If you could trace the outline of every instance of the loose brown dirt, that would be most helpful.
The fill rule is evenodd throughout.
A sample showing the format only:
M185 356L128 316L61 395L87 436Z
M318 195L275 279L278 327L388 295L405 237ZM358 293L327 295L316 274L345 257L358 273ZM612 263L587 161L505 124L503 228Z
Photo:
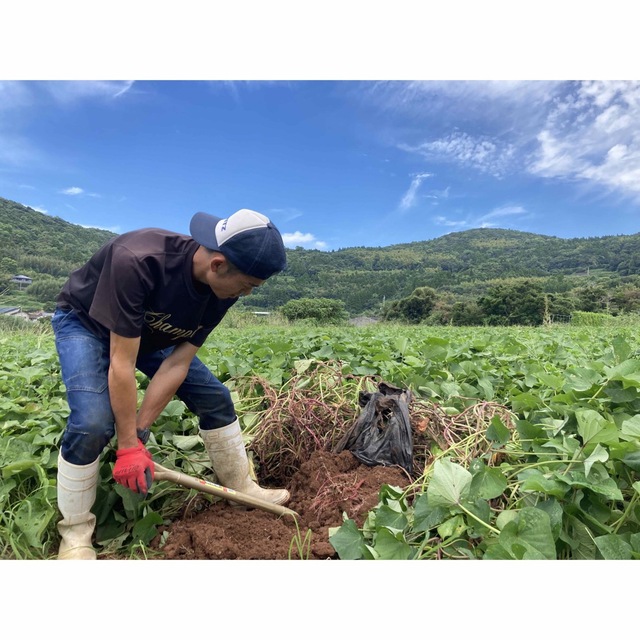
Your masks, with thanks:
M291 499L287 506L299 514L298 526L291 516L279 516L265 511L234 506L224 501L211 502L203 498L188 505L178 519L165 529L163 542L160 535L152 545L165 559L194 560L214 559L229 560L328 559L338 558L329 541L329 528L341 526L344 513L361 528L368 514L378 503L380 489L383 484L399 487L408 486L412 481L402 467L368 466L360 463L349 450L336 454L326 451L316 451L292 477L287 487L291 494Z

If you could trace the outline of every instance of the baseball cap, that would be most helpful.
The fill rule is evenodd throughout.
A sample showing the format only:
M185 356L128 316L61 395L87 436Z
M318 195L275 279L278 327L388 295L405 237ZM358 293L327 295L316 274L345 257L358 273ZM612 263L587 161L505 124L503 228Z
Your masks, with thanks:
M221 218L202 212L195 213L190 222L190 233L194 240L206 248L220 252L243 273L264 280L286 268L286 255L283 241L279 231L267 216L249 209L241 209L226 218Z

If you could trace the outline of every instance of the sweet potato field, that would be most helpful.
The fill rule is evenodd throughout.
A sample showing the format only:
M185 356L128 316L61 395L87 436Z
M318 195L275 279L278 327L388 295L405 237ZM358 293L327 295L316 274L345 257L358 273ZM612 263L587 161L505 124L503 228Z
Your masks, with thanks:
M605 327L483 328L377 326L331 328L256 326L219 328L209 339L200 356L232 392L258 479L275 484L287 483L316 453L329 452L359 414L359 394L383 382L411 391L414 472L380 484L375 504L357 519L346 512L320 535L301 525L293 529L285 557L312 559L311 544L322 544L327 557L337 559L637 559L640 552L640 326L622 325ZM51 332L45 327L38 330L7 328L0 330L0 558L41 559L54 558L57 550L56 469L57 445L66 421L67 409ZM98 521L95 544L101 558L164 558L172 543L171 525L189 513L207 511L212 499L165 482L156 482L145 499L112 482L113 448L104 453L95 509ZM171 402L153 427L149 448L158 463L206 478L210 470L194 417L178 399ZM329 498L329 477L310 501L316 507ZM358 497L358 484L348 486L351 497ZM140 394L147 382L140 376Z

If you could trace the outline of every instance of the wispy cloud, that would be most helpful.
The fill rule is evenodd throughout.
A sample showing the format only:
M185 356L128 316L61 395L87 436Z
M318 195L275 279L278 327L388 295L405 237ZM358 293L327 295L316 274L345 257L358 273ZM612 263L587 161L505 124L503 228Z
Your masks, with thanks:
M571 84L570 90L555 102L547 117L546 123L537 136L538 145L527 168L532 174L547 178L585 181L640 197L640 82L613 82L591 81Z
M433 220L437 226L453 227L466 228L470 226L468 221L466 219L462 220L454 220L450 219L445 216L436 216Z
M415 145L400 144L398 148L412 153L416 153L431 161L438 161L451 162L499 177L503 177L512 166L515 152L515 147L511 144L484 136L474 136L464 132L455 131L447 136Z
M573 181L583 187L605 188L620 194L640 198L640 81L468 81L387 82L371 84L362 94L370 107L385 112L387 126L381 135L392 146L434 162L445 162L500 179L517 173L559 181Z
M28 121L30 112L37 113L39 109L52 109L81 101L118 99L131 91L134 81L0 81L0 168L31 167L40 166L45 167L52 162L49 154L45 152L22 131L24 123ZM62 161L59 155L55 160L58 167Z
M289 222L295 219L300 218L304 214L299 210L292 207L286 208L274 208L270 209L266 212L268 216L276 222Z
M480 228L490 228L498 226L505 226L504 218L510 218L517 223L523 220L531 218L532 214L526 210L524 206L511 204L495 208L485 214L470 216L460 219L456 219L445 216L437 216L433 218L433 222L438 226L453 227L461 229Z
M496 219L513 218L520 220L524 217L530 217L530 215L524 207L519 205L507 205L493 209L487 214L480 216L474 224L483 228L492 227L497 226Z
M399 209L403 211L408 209L415 205L418 191L420 186L425 179L431 177L432 173L421 173L413 176L410 186L403 196L399 205Z
M297 231L293 233L283 233L282 235L285 246L292 248L299 246L306 248L323 250L327 248L327 243L316 239L316 238L313 234Z
M130 91L134 85L134 81L51 81L43 83L42 86L56 101L63 104L90 99L115 99L119 98Z
M26 204L23 203L23 206L28 207L38 212L45 214L49 214L48 210L40 206L34 206Z

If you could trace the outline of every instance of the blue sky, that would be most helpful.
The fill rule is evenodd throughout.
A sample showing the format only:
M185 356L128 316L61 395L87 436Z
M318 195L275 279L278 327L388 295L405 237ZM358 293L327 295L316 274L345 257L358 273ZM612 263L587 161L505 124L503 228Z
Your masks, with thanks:
M253 208L272 217L290 245L329 250L355 246L378 246L429 239L454 231L483 227L499 227L565 237L640 233L640 83L610 81L468 81L311 81L75 81L13 81L0 83L0 195L71 222L121 232L152 225L187 233L190 216L200 209L223 217L242 207Z
M635 41L624 34L632 25L613 10L606 16L586 6L580 16L544 1L535 5L538 10L518 17L512 4L491 0L486 4L456 2L418 19L419 2L398 1L398 17L371 8L366 13L328 1L305 23L298 4L276 0L269 5L244 3L213 20L198 19L198 5L185 0L187 30L181 32L179 15L158 11L153 20L137 5L119 14L120 1L100 17L102 30L87 30L78 3L45 5L39 22L29 21L29 7L10 9L30 27L30 40L41 44L39 56L8 62L8 55L0 56L0 195L77 224L107 228L119 233L145 226L159 226L187 234L191 214L203 210L223 217L244 206L268 214L279 227L288 246L332 250L356 246L381 246L434 238L455 231L481 227L501 227L567 238L640 233L640 84L601 64L605 53L634 67L622 47ZM24 32L14 28L0 44L0 53L20 50ZM505 19L531 27L526 33L506 26ZM615 33L607 28L607 16L617 24ZM553 22L543 9L554 6ZM339 20L330 12L341 6Z

